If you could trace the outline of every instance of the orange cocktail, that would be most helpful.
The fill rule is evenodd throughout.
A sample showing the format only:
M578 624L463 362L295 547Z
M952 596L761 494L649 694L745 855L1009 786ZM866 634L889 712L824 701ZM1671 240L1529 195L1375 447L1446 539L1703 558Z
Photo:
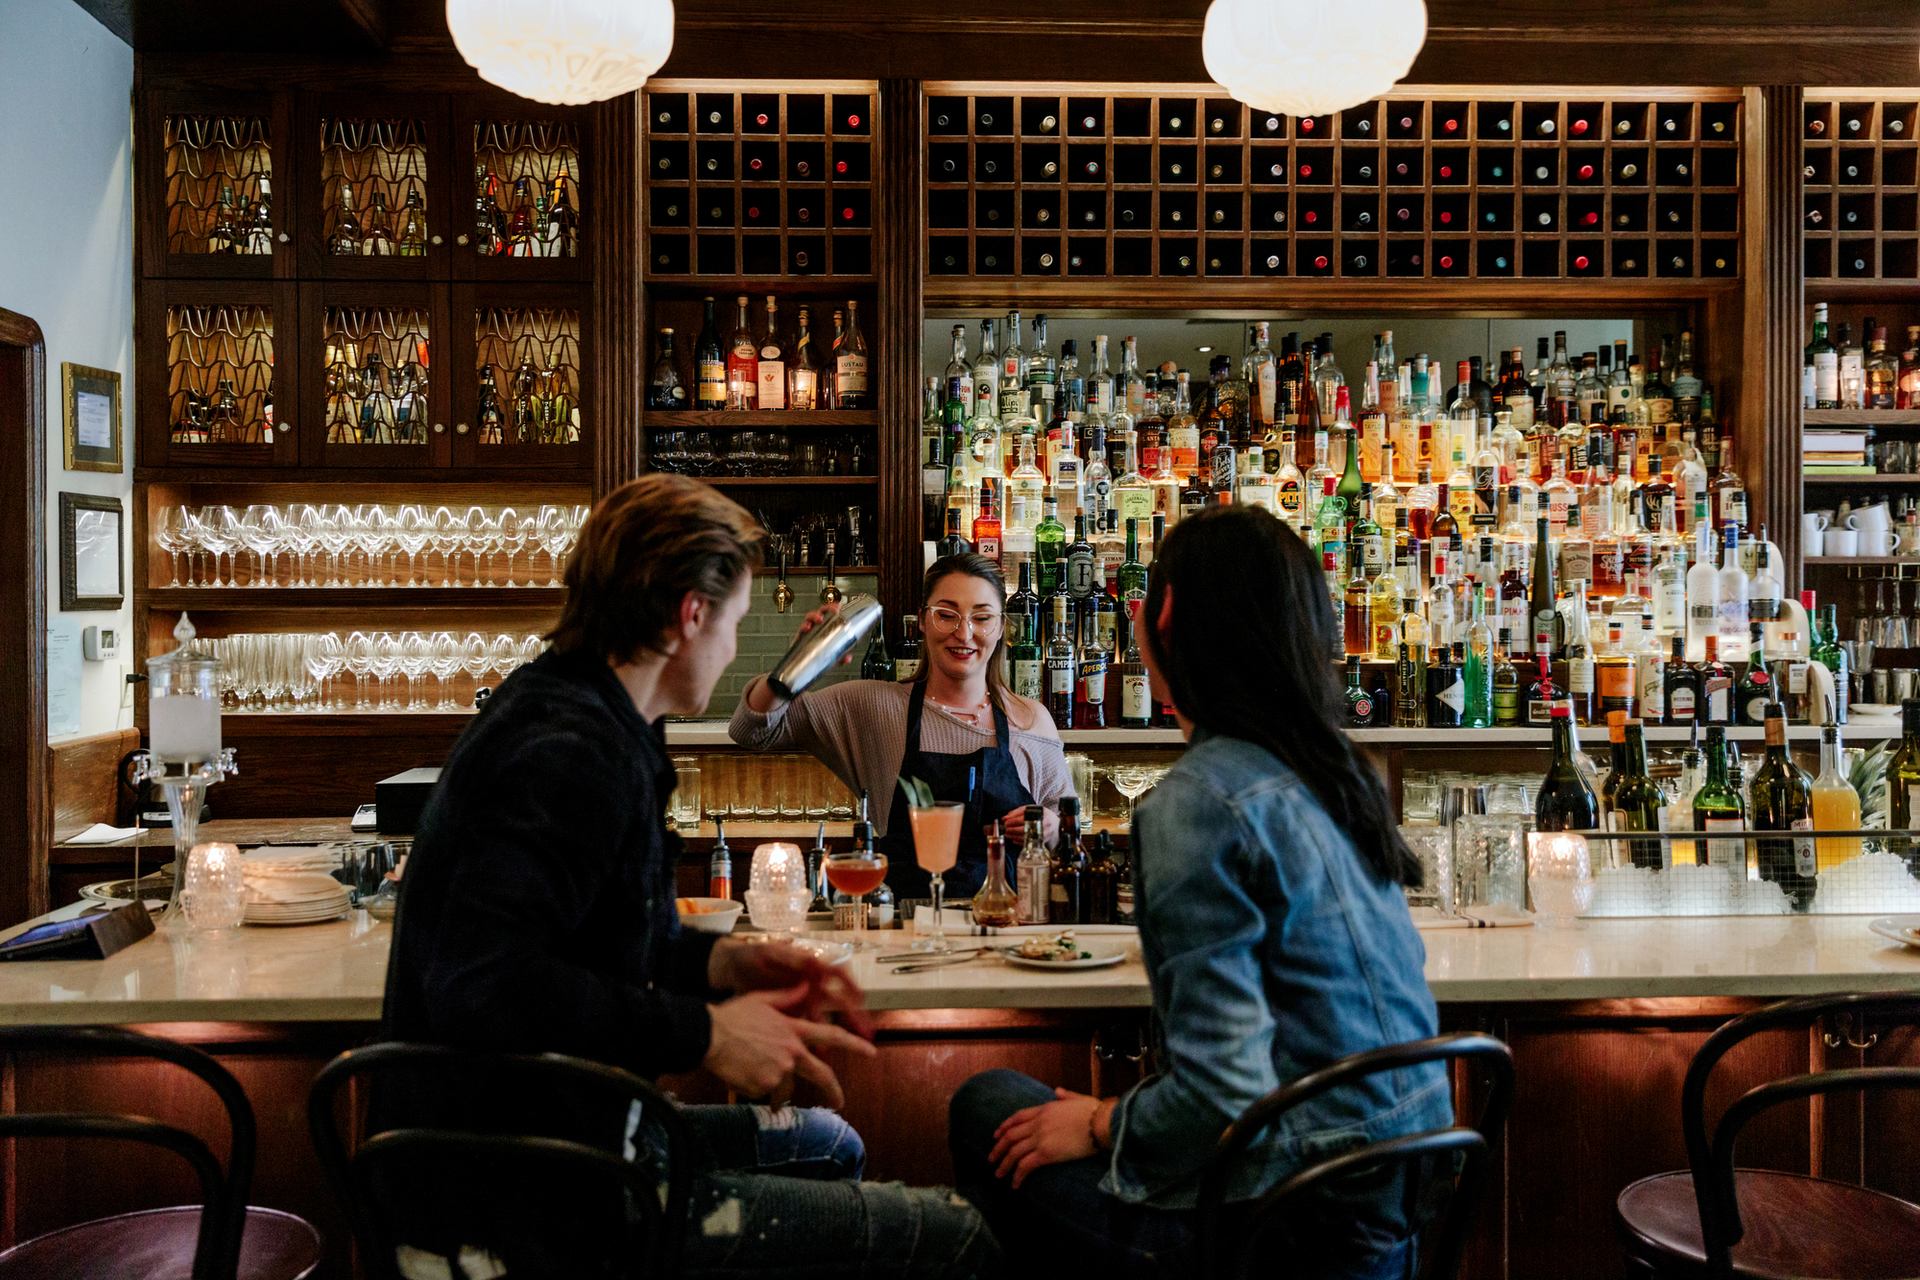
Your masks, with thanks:
M915 949L946 953L952 946L945 936L942 914L944 906L944 873L956 865L966 806L957 802L941 802L926 806L910 806L908 811L918 865L930 875L934 926L931 938L916 945Z
M884 855L867 856L829 857L826 863L826 872L829 883L834 889L855 899L863 898L874 891L886 879L887 863Z

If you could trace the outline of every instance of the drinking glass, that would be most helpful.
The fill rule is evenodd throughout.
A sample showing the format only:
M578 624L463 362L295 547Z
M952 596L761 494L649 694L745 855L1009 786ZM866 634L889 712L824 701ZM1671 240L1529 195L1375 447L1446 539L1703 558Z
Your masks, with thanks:
M367 586L395 586L395 566L390 561L384 569L379 566L394 549L399 532L393 515L384 506L377 504L363 504L354 512L361 545L369 568Z
M472 682L476 693L492 665L492 654L487 640L477 632L469 632L461 642L462 666ZM477 703L478 699L469 699Z
M514 561L519 552L526 547L527 529L518 513L511 507L503 507L498 515L494 541L497 550L503 552L507 557L505 586L514 586Z
M199 520L202 544L213 559L213 587L237 586L237 565L231 559L242 544L239 517L229 505L214 505L201 508ZM228 556L231 582L223 581L220 566L221 556Z
M344 667L355 679L355 694L354 709L359 712L370 708L366 692L366 680L372 669L374 650L374 640L364 632L355 631L350 634L345 643Z
M186 858L180 895L180 909L189 929L198 932L212 932L240 926L245 916L246 896L239 849L232 844L209 842L194 845Z
M382 632L373 638L373 654L370 665L370 670L375 679L379 699L376 709L382 711L393 710L396 705L390 683L400 667L401 649L399 638L392 633Z
M515 669L519 661L519 642L515 637L502 633L493 638L490 648L492 669L504 679Z
M179 568L180 555L191 542L184 508L175 506L163 508L155 525L155 539L158 546L168 554L173 578L168 586L175 588L181 587Z
M319 507L315 520L315 528L321 551L329 558L328 577L324 585L330 588L337 588L346 585L342 573L342 560L355 538L355 526L352 508L338 503Z
M464 535L464 529L459 517L454 514L449 507L443 505L436 508L432 514L430 524L431 532L430 549L441 557L442 565L441 585L448 588L457 584L454 575L454 555Z
M482 558L487 547L492 525L486 509L479 505L470 505L461 519L462 540L466 551L472 556L474 564L473 577L470 586L490 585L490 579L483 573Z
M676 827L682 830L697 830L701 815L702 771L698 763L698 757L685 756L672 758L677 781L669 806L670 819Z
M574 534L566 508L554 505L541 506L537 522L538 540L549 559L549 586L556 587L562 585L560 574L564 558L572 543Z
M825 866L827 879L833 889L851 899L856 908L852 928L857 934L864 934L869 928L865 898L885 881L888 865L886 855L871 849L834 851L828 855ZM864 947L864 939L855 939L855 949Z
M1130 831L1133 824L1137 799L1156 784L1168 771L1168 766L1134 763L1124 763L1111 766L1107 771L1108 778L1128 803L1128 822Z
M1422 872L1420 888L1406 888L1405 894L1409 907L1430 907L1444 914L1451 914L1455 905L1455 874L1452 855L1453 833L1444 826L1420 825L1401 825L1398 832L1419 863Z
M462 670L463 654L458 640L450 631L440 631L431 636L430 668L439 685L435 711L449 711L457 709L452 694L450 680Z
M538 634L529 634L522 637L518 646L516 666L524 666L538 659L545 650L545 640Z
M341 670L345 657L345 647L339 635L331 632L309 637L305 655L306 670L319 687L320 704L323 709L328 705L326 682Z
M318 523L318 509L311 504L298 504L289 510L282 529L284 547L296 559L291 584L300 587L317 585L313 578L310 558L319 544Z
M909 808L908 812L918 866L930 875L934 925L931 937L915 944L913 950L941 953L952 951L952 945L944 933L944 873L955 866L966 805L956 802L939 802L930 806Z
M406 580L404 584L409 587L415 585L416 557L428 544L433 534L432 519L421 505L412 503L400 506L394 516L393 526L397 547L407 558Z
M1579 918L1591 908L1597 885L1592 876L1589 849L1585 837L1574 832L1533 832L1528 835L1528 883L1541 924L1564 928L1584 928Z
M411 711L427 710L427 704L419 691L419 683L426 673L433 659L433 647L430 638L418 632L407 632L400 640L400 667L407 680L407 693L406 710Z

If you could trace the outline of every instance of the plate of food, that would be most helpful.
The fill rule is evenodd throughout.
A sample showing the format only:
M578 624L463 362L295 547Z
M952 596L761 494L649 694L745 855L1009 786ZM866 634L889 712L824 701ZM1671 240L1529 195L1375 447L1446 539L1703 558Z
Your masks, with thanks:
M1868 924L1869 929L1875 934L1920 950L1920 915L1905 915L1875 919Z
M1007 963L1024 968L1044 970L1081 970L1105 968L1119 964L1125 960L1132 945L1130 941L1110 938L1079 939L1071 929L1055 934L1045 934L1028 937L1000 952Z

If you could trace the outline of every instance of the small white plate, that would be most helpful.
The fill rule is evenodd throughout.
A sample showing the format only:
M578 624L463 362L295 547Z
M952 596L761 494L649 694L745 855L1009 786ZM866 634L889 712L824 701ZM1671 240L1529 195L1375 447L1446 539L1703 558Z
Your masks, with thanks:
M1906 915L1876 919L1870 922L1868 926L1873 933L1913 948L1920 949L1920 915Z
M1091 953L1087 958L1072 960L1040 960L1019 955L1010 950L1001 953L1006 962L1021 968L1046 971L1077 971L1106 968L1120 964L1125 960L1130 949L1130 944L1110 944L1103 946L1094 941L1086 940L1081 942L1081 949Z

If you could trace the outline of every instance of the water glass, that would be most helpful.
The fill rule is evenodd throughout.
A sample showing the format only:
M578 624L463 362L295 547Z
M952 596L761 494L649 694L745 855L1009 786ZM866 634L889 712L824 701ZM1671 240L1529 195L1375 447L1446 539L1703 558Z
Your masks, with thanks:
M237 847L229 843L203 842L193 846L187 858L180 895L180 908L190 930L204 932L218 931L239 926L245 918L246 899L241 857Z
M1583 928L1578 919L1592 907L1596 890L1586 837L1574 832L1533 832L1529 837L1529 884L1535 909L1544 924L1565 928Z
M1508 906L1523 910L1526 902L1526 836L1532 820L1511 814L1471 814L1460 817L1453 825L1454 898L1457 906Z
M1399 829L1403 839L1421 867L1421 887L1406 889L1406 897L1410 907L1429 907L1443 913L1451 913L1455 905L1455 875L1453 867L1452 834L1446 827L1427 825L1402 825Z
M670 819L677 828L683 830L697 830L701 819L702 771L695 757L674 757L676 784L669 806Z

